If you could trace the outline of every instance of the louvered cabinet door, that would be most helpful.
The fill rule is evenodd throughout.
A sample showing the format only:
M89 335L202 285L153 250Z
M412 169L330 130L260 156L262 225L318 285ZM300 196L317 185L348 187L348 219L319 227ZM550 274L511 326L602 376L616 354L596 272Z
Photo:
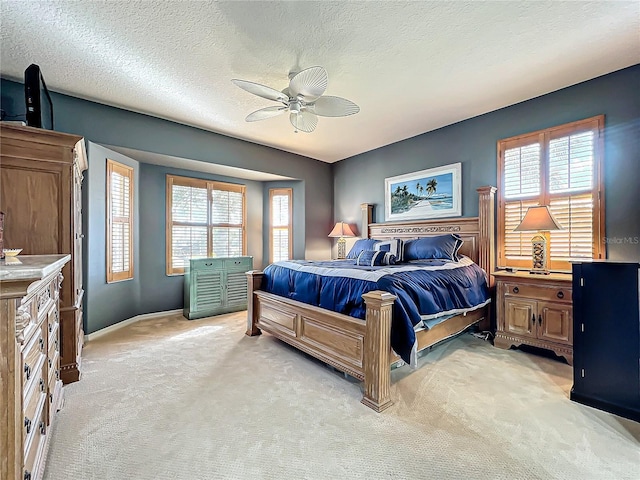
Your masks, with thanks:
M244 272L236 272L232 273L227 273L226 294L226 305L229 307L241 307L246 308L247 304L247 278Z
M220 307L223 303L223 271L204 271L195 273L195 309L199 312L203 312Z

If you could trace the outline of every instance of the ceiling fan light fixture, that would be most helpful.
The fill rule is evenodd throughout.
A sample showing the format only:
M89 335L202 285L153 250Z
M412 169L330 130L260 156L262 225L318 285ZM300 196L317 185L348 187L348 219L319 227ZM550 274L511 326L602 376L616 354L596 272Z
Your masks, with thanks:
M344 98L331 96L323 96L329 79L324 67L316 66L297 72L289 72L289 86L279 92L270 87L243 80L236 79L232 80L234 84L248 92L270 100L279 102L284 106L264 108L250 114L246 118L247 122L266 119L288 111L290 115L290 120L296 131L310 133L316 128L318 121L318 116L331 117L338 117L352 115L359 112L359 107L354 103Z
M294 100L289 103L289 107L290 113L296 113L296 114L300 113L302 106L300 102L296 100Z

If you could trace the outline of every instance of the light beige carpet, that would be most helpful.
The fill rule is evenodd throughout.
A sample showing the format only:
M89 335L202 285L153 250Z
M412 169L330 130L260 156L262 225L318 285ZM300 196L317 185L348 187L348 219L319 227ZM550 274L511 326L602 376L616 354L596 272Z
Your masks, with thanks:
M135 323L85 346L81 381L64 387L66 402L53 429L45 480L200 479L640 479L640 424L571 402L567 397L573 380L571 367L558 361L517 351L505 351L467 334L443 344L421 359L421 367L413 372L408 366L393 371L392 397L396 405L379 415L361 404L361 385L269 336L245 337L245 312L189 322L179 315Z

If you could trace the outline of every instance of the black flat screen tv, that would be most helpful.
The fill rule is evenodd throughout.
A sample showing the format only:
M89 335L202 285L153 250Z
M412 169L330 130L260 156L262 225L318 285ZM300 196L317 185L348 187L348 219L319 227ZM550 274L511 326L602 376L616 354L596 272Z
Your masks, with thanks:
M26 108L26 122L28 126L53 130L53 109L52 102L39 66L35 64L31 64L25 71L24 79Z

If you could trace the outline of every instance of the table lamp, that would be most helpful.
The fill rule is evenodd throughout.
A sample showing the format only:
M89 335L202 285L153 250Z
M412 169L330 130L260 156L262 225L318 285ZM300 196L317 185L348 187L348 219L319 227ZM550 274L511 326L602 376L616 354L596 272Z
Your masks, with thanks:
M338 244L338 259L344 259L346 256L346 241L344 237L356 237L349 225L343 222L337 222L332 230L328 236L331 237L339 237Z
M533 265L530 274L549 274L548 263L549 265L550 230L558 230L562 228L549 210L548 206L536 206L534 207L529 207L524 217L521 222L513 231L537 231L538 233L532 237L532 251Z

